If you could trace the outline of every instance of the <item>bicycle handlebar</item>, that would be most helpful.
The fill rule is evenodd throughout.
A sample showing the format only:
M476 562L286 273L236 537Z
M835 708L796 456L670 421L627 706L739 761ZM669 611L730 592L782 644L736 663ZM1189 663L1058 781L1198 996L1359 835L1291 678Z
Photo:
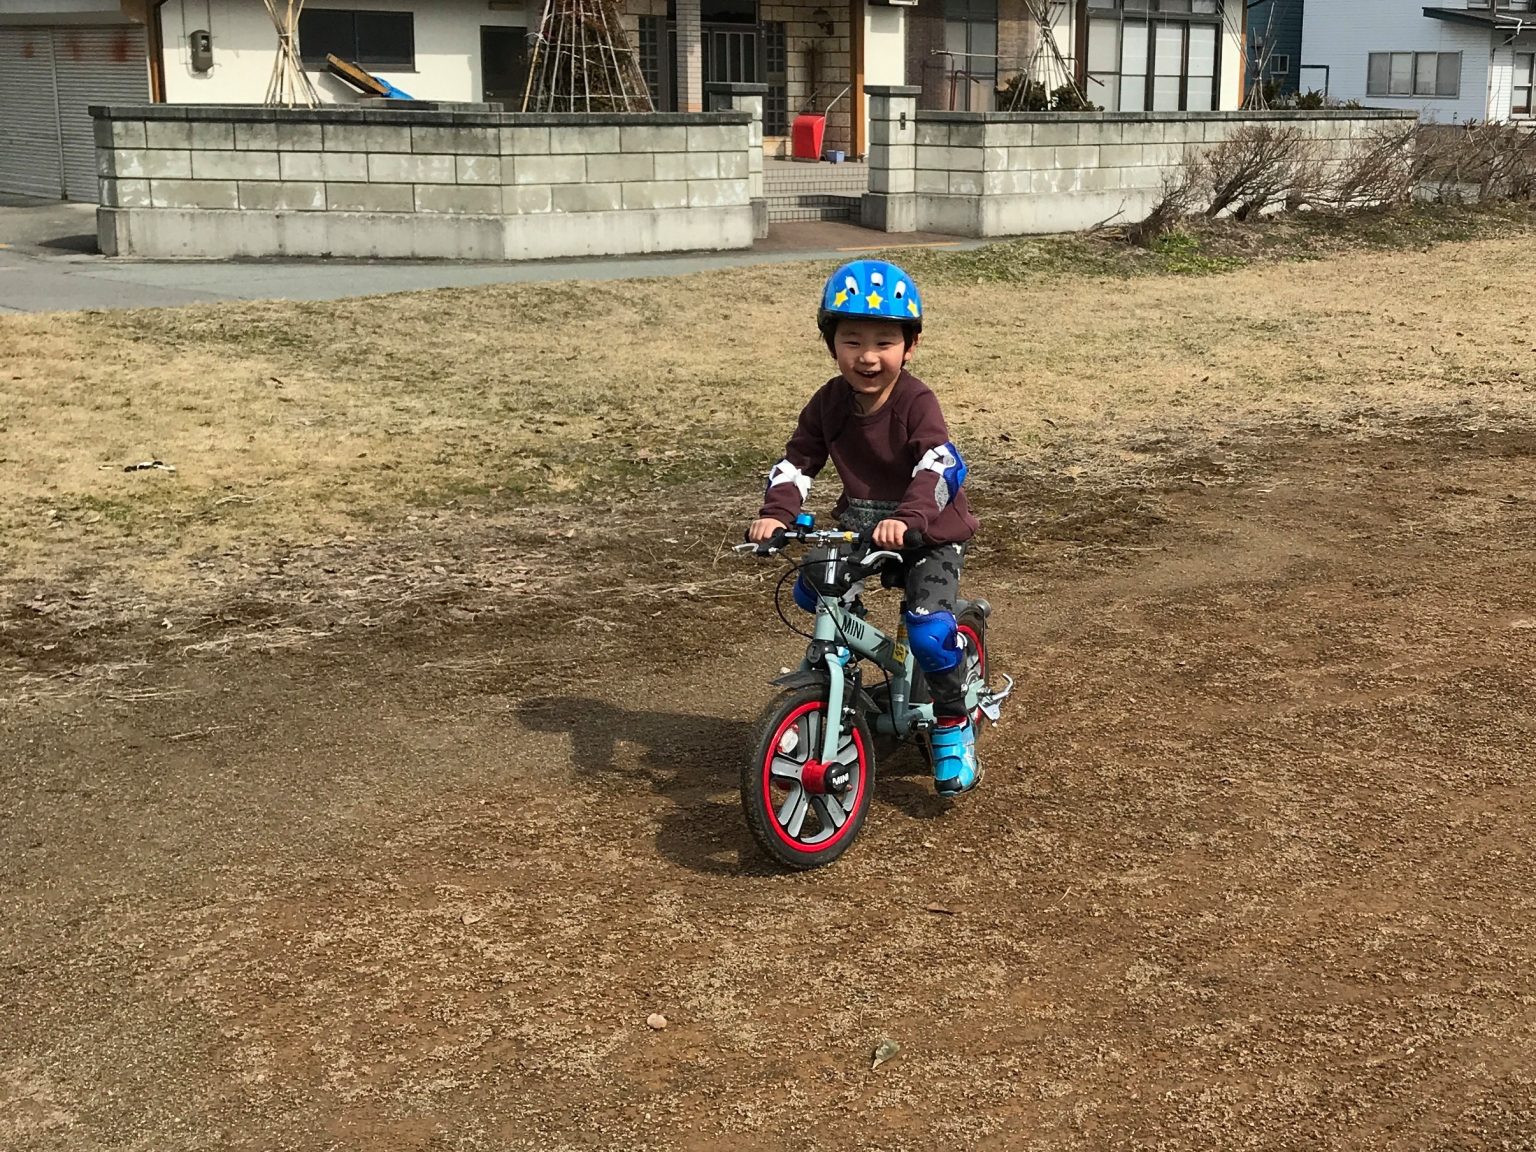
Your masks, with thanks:
M868 534L834 530L810 530L790 528L776 530L768 540L760 543L749 542L736 546L737 552L752 548L757 556L770 556L784 549L788 543L797 542L818 545L846 543L854 545L856 556L860 549L868 549L872 542ZM909 528L904 535L902 549L919 548L925 546L925 538L919 530Z

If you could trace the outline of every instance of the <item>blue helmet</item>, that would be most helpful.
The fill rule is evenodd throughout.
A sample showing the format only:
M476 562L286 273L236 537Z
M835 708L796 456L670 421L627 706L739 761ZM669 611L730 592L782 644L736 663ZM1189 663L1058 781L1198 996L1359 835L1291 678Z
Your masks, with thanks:
M827 281L818 315L818 327L829 340L838 320L843 318L888 320L900 323L912 333L921 332L923 314L921 297L912 278L899 266L880 260L858 260L840 267Z

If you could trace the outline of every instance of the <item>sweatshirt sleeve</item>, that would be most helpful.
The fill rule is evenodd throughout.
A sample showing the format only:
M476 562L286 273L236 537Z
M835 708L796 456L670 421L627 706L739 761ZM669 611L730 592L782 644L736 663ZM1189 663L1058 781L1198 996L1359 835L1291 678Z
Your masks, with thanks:
M810 491L812 480L825 464L828 454L823 417L823 395L819 391L807 404L800 414L795 430L785 449L784 457L770 469L763 504L759 512L759 518L771 518L788 525L800 511Z
M953 499L965 477L965 466L952 442L936 396L925 389L915 399L907 416L907 446L911 456L917 463L903 497L893 518L901 521L909 527L926 533L930 524Z

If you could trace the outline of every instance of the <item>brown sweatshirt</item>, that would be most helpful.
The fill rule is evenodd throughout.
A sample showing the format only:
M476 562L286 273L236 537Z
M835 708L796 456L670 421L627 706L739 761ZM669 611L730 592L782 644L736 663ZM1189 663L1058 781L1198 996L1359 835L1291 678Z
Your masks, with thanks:
M832 379L815 393L803 410L782 459L771 472L760 516L791 524L809 492L811 481L831 456L844 490L833 511L842 525L866 531L882 518L896 519L923 533L928 544L960 543L971 538L978 526L956 477L961 464L934 393L918 379L903 370L885 403L870 416L857 412L852 391L840 375Z

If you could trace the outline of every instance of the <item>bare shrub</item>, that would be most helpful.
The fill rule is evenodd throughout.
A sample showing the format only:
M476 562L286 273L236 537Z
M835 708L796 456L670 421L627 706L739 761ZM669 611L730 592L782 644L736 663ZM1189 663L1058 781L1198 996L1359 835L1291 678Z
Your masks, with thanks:
M1536 192L1536 135L1515 125L1485 122L1470 122L1456 126L1426 125L1418 131L1418 156L1414 165L1421 193L1436 199L1459 199L1469 194L1480 200L1529 200Z
M1290 187L1286 190L1283 203L1286 212L1295 212L1325 203L1329 185L1329 169L1319 154L1314 142L1309 142L1304 156L1297 160L1293 167Z
M1536 188L1536 134L1512 124L1485 123L1471 126L1466 131L1482 199L1530 200Z
M1315 182L1317 169L1313 144L1299 129L1264 124L1245 126L1197 161L1191 178L1195 186L1210 196L1203 213L1211 219L1229 211L1240 222L1271 207L1284 205L1292 189Z
M1182 219L1192 213L1197 202L1195 179L1198 162L1187 161L1164 170L1161 180L1159 197L1146 217L1126 230L1126 239L1140 247L1149 247Z
M1335 167L1322 198L1330 207L1342 209L1367 208L1404 203L1412 199L1417 177L1414 161L1418 134L1418 125L1406 129L1391 127L1374 129L1355 143Z

